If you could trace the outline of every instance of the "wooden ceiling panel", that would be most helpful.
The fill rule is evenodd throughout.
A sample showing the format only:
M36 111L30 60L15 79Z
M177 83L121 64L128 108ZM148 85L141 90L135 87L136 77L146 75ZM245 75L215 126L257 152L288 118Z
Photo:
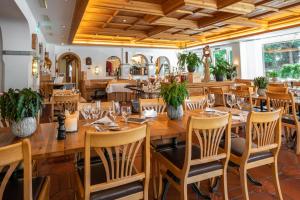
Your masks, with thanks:
M300 25L300 0L290 0L286 1L280 0L207 0L203 1L195 0L77 0L70 37L70 41L77 44L107 45L163 47L172 48L178 48L220 41L228 39L261 33Z

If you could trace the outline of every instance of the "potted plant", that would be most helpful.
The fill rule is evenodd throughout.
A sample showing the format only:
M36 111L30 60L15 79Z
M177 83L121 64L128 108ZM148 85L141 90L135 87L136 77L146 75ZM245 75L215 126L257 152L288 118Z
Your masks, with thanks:
M188 95L187 87L185 82L183 83L179 83L175 81L173 81L173 82L169 84L165 84L161 86L161 90L160 94L164 100L167 105L167 113L168 117L172 120L176 119L180 119L183 115L183 109L182 105L184 101Z
M233 80L237 75L237 66L232 64L227 63L229 64L228 65L226 69L226 76L227 80Z
M1 96L0 97L0 109L1 117L6 120L10 122L12 133L19 137L26 137L34 133L37 127L37 122L36 118L42 106L42 99L41 95L37 92L30 89L25 88L21 90L15 89L10 89Z
M186 65L189 72L192 73L193 73L198 66L202 64L202 62L199 57L198 57L196 53L188 52L190 53L179 53L178 56L178 65L182 67L184 67Z
M216 81L223 81L224 79L224 75L226 75L227 69L229 65L230 64L226 61L222 59L218 59L215 66L212 65L210 69L212 75L213 73L214 77L215 75Z
M273 70L275 71L271 71L267 72L267 76L270 78L271 78L272 81L277 82L278 81L279 73L280 72Z
M254 80L254 85L258 88L257 90L257 94L260 96L265 96L266 92L266 90L268 83L268 79L265 77L256 77Z

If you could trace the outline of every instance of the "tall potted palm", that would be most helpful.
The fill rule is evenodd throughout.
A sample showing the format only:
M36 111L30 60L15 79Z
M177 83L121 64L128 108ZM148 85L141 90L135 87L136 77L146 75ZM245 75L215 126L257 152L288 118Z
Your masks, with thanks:
M187 66L188 71L191 73L193 73L200 64L201 66L202 61L201 60L197 55L198 54L191 52L187 52L189 53L179 53L178 56L178 65L182 67Z
M174 81L170 84L166 84L161 86L161 95L167 105L167 111L168 117L172 120L178 119L182 118L183 114L183 109L182 105L184 101L188 95L187 87L185 82L183 83L179 83L175 81Z
M34 133L37 127L37 122L36 118L39 112L42 107L42 99L41 95L37 92L30 89L25 88L21 90L15 89L10 89L1 96L0 97L0 114L2 118L8 121L11 125L12 133L19 137L25 137L29 136Z

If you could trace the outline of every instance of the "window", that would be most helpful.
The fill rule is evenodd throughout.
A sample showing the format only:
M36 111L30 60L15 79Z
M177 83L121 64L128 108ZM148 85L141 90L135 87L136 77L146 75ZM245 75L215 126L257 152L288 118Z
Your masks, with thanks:
M267 75L271 72L275 72L279 74L277 75L282 78L299 78L300 76L299 69L300 71L300 40L291 40L289 41L279 42L277 43L265 44L263 48L264 52L264 61L265 71Z
M224 47L220 48L215 48L213 51L213 63L215 66L216 60L220 59L224 59L225 60L229 63L231 64L233 63L233 59L232 48L230 47Z

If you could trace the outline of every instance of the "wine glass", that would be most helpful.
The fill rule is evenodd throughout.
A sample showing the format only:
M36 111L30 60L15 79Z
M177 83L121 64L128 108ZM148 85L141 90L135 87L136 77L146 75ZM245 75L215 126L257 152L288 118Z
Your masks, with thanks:
M114 123L115 121L117 116L114 109L112 108L114 107L109 107L109 115L113 120Z
M92 108L91 105L88 105L83 108L84 115L85 113L85 118L90 119L91 119L91 112Z
M234 94L228 94L227 97L227 103L230 107L231 110L233 106L235 103L235 99L236 101L235 96Z
M211 106L212 108L215 103L215 95L213 94L208 94L207 103L209 108L210 107L211 109Z
M128 122L128 118L131 114L131 107L129 106L122 106L121 110L122 116L126 124Z
M244 98L242 97L236 97L236 103L239 109L242 109L242 106L240 106L244 104Z

